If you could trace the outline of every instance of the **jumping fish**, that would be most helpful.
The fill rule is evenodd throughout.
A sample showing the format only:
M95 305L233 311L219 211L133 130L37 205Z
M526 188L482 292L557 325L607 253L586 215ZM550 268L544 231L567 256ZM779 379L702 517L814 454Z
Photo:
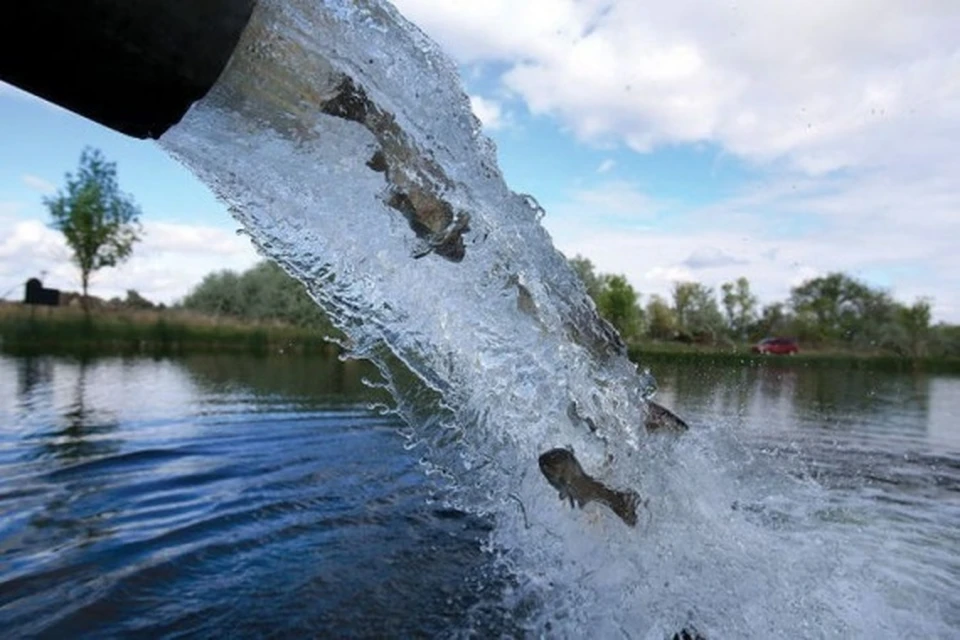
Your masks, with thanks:
M689 427L685 421L665 407L651 400L646 401L647 408L647 412L645 420L645 426L648 431L652 432L659 431L663 429L675 432L683 432L689 430Z
M576 506L582 508L591 501L596 501L606 505L629 526L634 527L637 521L636 507L641 503L640 496L632 491L619 491L611 489L588 475L577 460L572 451L562 448L554 448L540 455L539 466L547 481L559 492L560 500L569 499L571 507Z
M647 400L643 424L648 433L663 432L681 433L689 430L689 425L677 415L665 407L651 400ZM567 415L574 424L582 424L586 426L593 432L598 431L598 426L594 420L587 415L581 415L577 401L570 401L567 410Z

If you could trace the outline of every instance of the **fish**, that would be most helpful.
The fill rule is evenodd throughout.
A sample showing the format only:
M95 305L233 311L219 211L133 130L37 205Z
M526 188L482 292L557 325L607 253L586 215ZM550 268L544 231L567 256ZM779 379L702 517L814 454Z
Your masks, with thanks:
M665 432L681 433L689 430L689 425L681 418L665 407L651 400L646 400L646 408L643 424L648 433ZM570 401L567 410L567 415L574 424L586 425L592 433L599 429L594 419L580 413L579 407L576 401Z
M677 432L683 432L689 430L688 424L678 416L666 408L651 400L647 400L647 411L645 419L645 428L650 432L658 431L662 429Z
M550 485L557 489L561 500L569 499L572 509L575 505L582 508L590 502L595 501L607 505L627 526L634 527L637 522L637 507L642 504L639 494L633 491L620 491L611 489L587 474L583 469L571 450L563 448L554 448L541 454L538 461L540 469Z

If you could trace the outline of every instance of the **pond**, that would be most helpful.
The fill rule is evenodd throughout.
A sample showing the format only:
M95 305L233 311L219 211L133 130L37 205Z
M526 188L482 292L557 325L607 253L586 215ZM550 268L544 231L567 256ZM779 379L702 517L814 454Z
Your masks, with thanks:
M330 359L205 356L176 359L126 359L0 358L0 621L9 637L131 637L452 636L469 629L485 634L522 634L523 620L501 600L512 579L497 568L483 542L496 523L446 506L442 487L425 475L398 433L399 420L372 407L383 399L360 382L374 373L361 364ZM843 527L845 540L868 558L901 594L904 612L939 616L930 633L947 637L960 621L960 378L803 369L706 367L658 364L659 401L683 415L697 431L724 434L760 465L775 465L824 488L827 497L817 510L826 526ZM770 527L791 516L789 508L745 503L739 506ZM757 470L745 464L741 479L757 483Z

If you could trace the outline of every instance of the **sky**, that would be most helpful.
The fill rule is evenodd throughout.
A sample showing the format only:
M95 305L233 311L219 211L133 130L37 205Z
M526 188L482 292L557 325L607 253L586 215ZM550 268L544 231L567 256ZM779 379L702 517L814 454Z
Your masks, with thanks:
M600 272L624 274L646 301L651 294L668 295L675 280L695 280L713 287L745 275L764 304L785 299L798 283L839 269L910 303L922 295L932 299L935 320L960 323L960 63L960 7L955 0L836 0L703 2L699 0L537 0L454 3L443 0L394 0L398 9L432 38L459 64L464 87L487 135L495 141L505 178L514 191L534 195L547 212L542 222L563 254L587 256ZM92 292L110 297L133 287L152 300L174 302L212 269L243 269L259 259L222 204L153 142L130 139L0 83L0 296L19 297L24 279L43 272L47 286L76 289L79 278L57 233L49 229L42 199L61 185L86 145L98 147L117 164L120 186L140 203L147 235L128 264L96 275Z

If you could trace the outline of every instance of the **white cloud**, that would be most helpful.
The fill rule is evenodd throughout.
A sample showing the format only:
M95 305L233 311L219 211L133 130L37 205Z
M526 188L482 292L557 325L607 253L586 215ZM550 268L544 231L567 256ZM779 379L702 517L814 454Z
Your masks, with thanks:
M501 128L504 123L502 108L500 103L475 95L469 97L472 110L477 117L481 122L485 129L492 131Z
M657 213L660 205L626 181L612 180L596 186L578 189L570 193L568 200L556 204L547 211L547 216L568 217L582 217L596 225L627 225L636 230L641 228L652 217Z
M745 275L764 303L787 299L790 288L807 279L840 270L890 291L899 301L910 302L920 295L934 298L934 317L940 320L960 322L960 256L954 239L960 237L960 197L949 186L933 180L908 186L888 184L879 177L859 180L838 179L800 183L797 190L778 184L752 186L740 195L705 207L671 211L667 228L661 222L654 226L642 216L632 216L633 232L623 232L628 218L619 216L621 227L596 222L609 219L607 208L587 205L605 201L596 191L586 200L579 193L547 212L544 222L559 249L569 257L578 253L591 259L602 273L625 273L640 293L668 295L675 280L695 280L718 289L721 284ZM620 182L612 186L606 198L614 203L647 202L656 211L659 204Z
M605 159L597 168L596 172L601 174L606 173L612 170L616 164L614 160L610 159Z
M766 0L713 3L691 0L644 4L630 0L532 0L522 3L499 0L468 4L426 0L394 0L397 7L462 63L483 69L533 114L547 114L580 140L600 148L620 144L643 154L667 146L708 144L763 171L766 183L745 186L737 196L699 208L654 201L630 184L612 183L574 193L549 207L544 222L563 252L587 255L604 271L626 273L641 291L666 293L673 280L695 276L713 286L745 274L766 300L783 299L792 284L832 270L841 270L891 288L896 297L907 302L917 295L933 295L936 317L960 322L960 261L954 239L960 237L960 156L955 152L960 123L960 15L956 0L905 3L897 0L814 0L770 3ZM695 272L690 266L706 265L706 247L745 263L718 264Z
M714 142L733 153L757 162L783 158L796 168L814 175L842 167L899 163L907 156L936 160L955 157L950 140L960 117L960 12L953 0L905 3L894 0L818 0L772 3L762 0L743 0L732 4L682 0L666 3L640 3L629 0L530 0L520 3L497 0L467 4L428 0L395 0L399 9L422 27L462 63L497 62L503 66L502 83L522 98L533 112L554 114L582 139L597 141L614 139L642 152L664 143Z
M102 298L125 295L126 290L135 289L151 301L170 303L183 296L207 274L221 269L244 270L260 259L247 236L220 228L156 222L144 223L144 239L136 245L131 259L118 267L97 272L92 278L91 293ZM27 279L45 272L44 285L63 290L79 290L79 274L70 260L70 253L60 233L35 220L7 218L0 221L0 293L14 288L13 298L23 294L19 286Z
M748 261L731 255L719 248L712 246L702 246L697 249L687 258L681 263L691 269L698 270L747 264Z
M56 190L55 185L40 177L29 174L24 174L21 178L24 184L28 187L43 194L53 194Z

